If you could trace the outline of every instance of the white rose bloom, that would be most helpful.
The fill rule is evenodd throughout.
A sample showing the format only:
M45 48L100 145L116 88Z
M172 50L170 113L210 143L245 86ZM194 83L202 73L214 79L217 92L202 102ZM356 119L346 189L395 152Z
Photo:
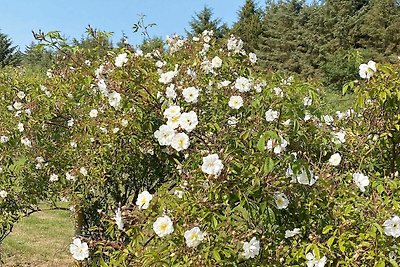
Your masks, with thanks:
M184 236L188 247L197 247L201 242L204 238L204 233L197 227L195 227L190 230L185 231Z
M165 237L165 236L170 234L174 231L173 224L170 218L166 215L165 215L161 217L158 217L156 221L154 222L153 227L154 232L160 237Z
M181 113L181 108L179 106L173 105L169 107L164 111L163 115L165 119L166 118L169 118L180 117Z
M190 144L189 137L184 133L178 133L172 138L171 143L171 145L175 150L179 152L188 148Z
M311 106L312 104L312 99L311 98L306 96L306 97L303 98L303 105L306 106Z
M325 115L323 116L325 124L330 125L334 122L334 120L332 116L328 115Z
M7 136L2 135L1 137L0 135L0 143L5 143L9 141L9 137Z
M22 91L20 91L17 93L17 97L21 99L21 100L25 98L26 94Z
M185 88L182 92L183 97L184 96L186 102L191 103L196 103L199 95L199 90L197 88L193 87L187 87L189 88Z
M198 124L198 120L197 115L194 111L191 111L187 113L182 113L179 119L179 124L181 127L183 129L188 132L190 132L195 129Z
M160 83L167 84L171 83L173 79L177 74L177 71L169 71L165 73L163 73L161 74L159 80L158 80Z
M234 87L236 89L240 92L246 92L250 91L251 87L251 83L250 83L249 79L248 79L244 77L240 77L236 79Z
M19 122L17 127L19 131L19 132L23 132L24 130L24 124L20 122L20 124Z
M168 118L167 125L174 129L178 128L180 124L180 117L182 116L178 116L176 117L172 117Z
M89 112L89 116L92 118L96 118L98 116L98 112L97 109L93 109Z
M175 130L171 127L167 125L161 125L159 129L154 133L154 137L158 139L159 144L163 146L170 145L172 140L175 135Z
M127 63L128 59L127 57L127 53L123 53L121 54L120 54L116 57L115 62L115 66L118 67L122 67L123 65L123 64Z
M241 96L231 96L228 103L229 107L231 107L233 109L238 109L243 106L243 100Z
M159 60L155 63L155 66L158 68L162 68L165 64L166 66L166 62L163 62Z
M222 60L217 56L215 56L212 60L211 62L212 66L212 68L217 69L215 68L220 68L222 65Z
M70 145L72 148L76 148L77 147L77 143L75 141L71 141L70 144Z
M121 126L124 127L128 126L128 120L124 119L122 119L121 122Z
M80 169L80 173L84 176L87 176L88 173L86 168L85 167L81 167Z
M139 194L137 199L136 204L137 205L139 209L147 209L149 206L150 202L153 198L153 196L146 190Z
M208 60L206 60L201 63L201 68L206 74L214 72L213 71L212 63Z
M13 109L19 110L23 108L23 104L19 102L14 102L13 107L15 108Z
M7 191L3 190L1 190L0 193L0 197L4 199L8 196L8 195Z
M106 83L104 79L100 79L97 84L98 87L100 92L104 95L107 96L108 94L107 84Z
M51 182L55 182L59 180L59 178L57 174L51 174L50 177L49 181Z
M66 174L66 180L72 181L76 181L77 180L76 176L72 175L68 172Z
M302 173L297 174L296 178L297 182L301 184L306 185L312 186L316 181L318 178L318 176L314 176L314 175L310 170L310 175L309 177L307 173L303 168L301 172Z
M229 51L233 51L235 53L239 53L241 50L243 46L243 41L240 39L235 38L232 34L229 40L228 38L227 47L227 48Z
M377 71L376 64L374 61L370 61L366 64L361 64L359 67L359 74L361 78L366 79L370 79L374 74Z
M396 238L400 237L400 218L396 215L390 219L386 220L383 225L385 234L389 236L394 236L392 237Z
M122 231L124 229L124 225L122 217L122 214L120 208L119 208L115 211L115 215L114 219L117 225L118 229Z
M254 53L249 53L249 59L252 64L255 64L257 61L257 55Z
M285 209L289 205L289 201L287 197L284 193L278 193L274 195L275 202L276 204L278 209Z
M315 256L314 251L312 252L308 252L306 255L306 259L308 260L307 265L307 267L324 267L327 259L325 256L318 260Z
M294 236L300 234L300 230L299 228L295 228L292 230L286 230L285 233L285 238L289 238Z
M70 253L71 253L73 258L79 261L82 261L89 257L89 250L88 246L86 242L82 242L79 238L75 238L72 244L70 244Z
M175 84L173 84L169 85L166 89L166 93L165 91L166 96L168 99L172 99L172 100L176 99L177 95L175 89Z
M249 241L251 242L244 242L243 248L244 252L244 255L246 259L253 258L259 254L260 246L260 242L254 237Z
M118 92L113 91L113 92L108 95L108 99L109 103L112 107L117 108L120 106L121 96Z
M72 117L69 121L68 119L67 125L68 127L72 127L74 124L74 120Z
M340 164L341 160L341 155L338 153L336 153L332 155L331 156L329 160L329 164L333 166L338 166Z
M268 122L272 122L279 117L279 112L277 111L275 111L271 109L267 110L269 111L266 111L265 115L266 119Z
M331 134L333 135L332 142L335 144L341 144L345 143L345 138L346 132L342 130L338 131L340 132L332 132Z
M32 147L32 143L31 142L28 138L24 137L21 138L21 143L26 146L28 147Z
M353 173L352 178L353 176L353 180L357 186L361 191L361 192L365 192L365 187L369 185L369 181L368 176L365 175L361 173L355 172L357 173Z
M221 88L226 87L231 84L231 81L226 80L222 82L221 81L218 85L218 88Z
M279 136L281 140L281 141L280 145L275 139L269 139L266 146L268 150L273 150L275 154L279 154L283 151L284 151L288 144L286 140L281 136Z
M203 157L203 163L201 168L203 172L209 175L219 175L223 168L223 164L218 155L216 154L212 154L205 157Z
M228 118L228 125L233 127L236 126L237 122L238 124L238 119L236 117L232 116Z
M275 95L276 95L280 97L283 97L284 95L283 90L279 87L275 87L273 88Z

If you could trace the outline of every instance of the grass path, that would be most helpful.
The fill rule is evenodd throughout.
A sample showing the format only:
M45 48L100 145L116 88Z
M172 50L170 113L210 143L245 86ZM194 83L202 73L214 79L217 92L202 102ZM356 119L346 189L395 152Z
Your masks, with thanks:
M4 262L4 267L18 266L53 267L73 266L73 260L69 252L69 248L73 235L73 223L68 212L64 211L43 211L35 213L30 216L25 218L15 226L13 231L5 240L0 252Z

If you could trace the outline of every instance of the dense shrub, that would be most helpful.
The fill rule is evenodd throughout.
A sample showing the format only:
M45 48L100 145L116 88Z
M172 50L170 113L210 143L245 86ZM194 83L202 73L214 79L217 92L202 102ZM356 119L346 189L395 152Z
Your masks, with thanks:
M295 78L263 73L255 70L256 57L242 50L240 39L217 40L207 31L191 40L183 40L176 36L169 39L167 52L146 54L130 49L114 50L103 56L90 53L84 48L61 45L64 58L47 73L48 78L27 80L22 71L3 76L1 134L9 138L2 146L3 179L0 189L7 193L0 198L3 225L11 225L13 221L8 216L24 214L24 208L14 204L32 206L43 200L67 199L73 208L77 224L77 237L70 246L74 258L90 266L303 266L384 266L389 263L396 267L397 248L396 239L400 234L399 223L394 215L399 212L399 181L396 177L398 143L390 143L398 128L397 94L395 90L398 81L397 66L362 66L360 73L366 80L348 84L358 95L356 109L331 114L326 110L318 88Z

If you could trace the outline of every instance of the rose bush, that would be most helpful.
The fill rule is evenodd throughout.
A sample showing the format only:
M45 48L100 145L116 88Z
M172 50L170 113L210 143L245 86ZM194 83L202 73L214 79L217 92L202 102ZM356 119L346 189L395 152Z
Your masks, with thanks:
M71 255L81 264L92 266L372 266L397 265L396 258L399 252L395 241L400 235L398 219L399 181L396 176L398 143L397 66L363 65L359 73L365 80L348 84L359 97L354 110L333 112L326 109L319 86L295 78L264 72L257 66L255 54L244 52L242 41L232 36L227 40L214 39L212 32L206 31L201 35L188 40L175 36L167 39L168 50L144 55L141 51L130 49L114 50L103 56L85 48L68 46L55 32L42 36L60 49L58 64L43 77L27 80L23 70L6 71L1 77L3 106L1 111L2 175L0 201L4 234L13 222L43 200L55 202L62 198L68 200L75 215L77 237L71 245Z

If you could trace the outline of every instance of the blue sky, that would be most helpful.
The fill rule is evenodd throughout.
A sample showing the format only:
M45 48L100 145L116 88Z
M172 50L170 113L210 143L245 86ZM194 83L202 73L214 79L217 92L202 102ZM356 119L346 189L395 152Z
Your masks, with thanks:
M139 44L142 39L140 33L133 34L132 25L139 20L139 14L146 14L145 23L156 23L157 25L148 30L151 36L164 37L168 34L177 33L183 35L188 27L188 23L194 14L199 11L206 5L212 8L214 12L214 17L219 17L230 26L237 18L237 12L246 0L95 0L91 1L87 0L3 0L1 9L0 22L0 31L7 34L20 49L24 50L25 46L33 41L31 30L41 30L45 32L59 30L68 38L78 38L82 37L88 24L99 29L114 32L114 43L121 38L123 31L127 35L130 43ZM258 4L263 4L264 0L258 0Z

